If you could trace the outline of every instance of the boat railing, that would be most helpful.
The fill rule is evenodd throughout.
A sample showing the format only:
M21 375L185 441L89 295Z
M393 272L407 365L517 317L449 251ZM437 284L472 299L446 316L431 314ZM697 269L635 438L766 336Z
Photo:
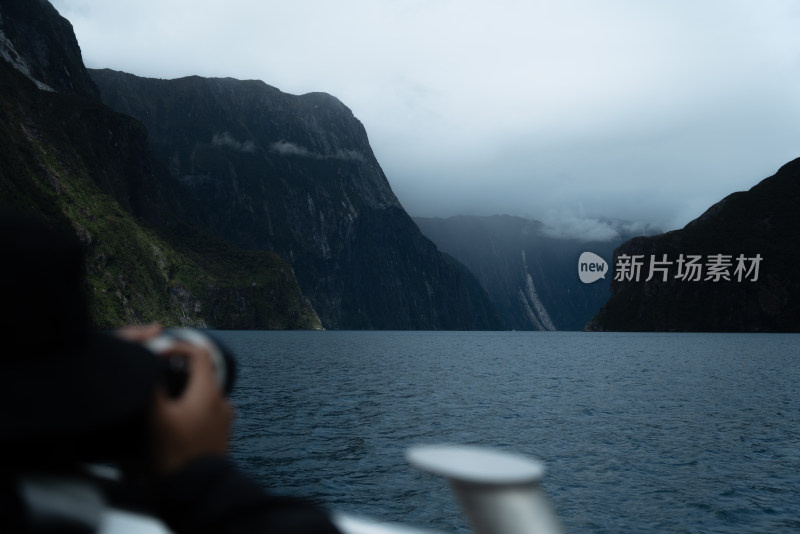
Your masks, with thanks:
M459 503L475 534L564 534L564 529L540 484L546 471L543 463L531 457L490 448L453 445L413 446L406 451L406 460L416 468L445 478ZM334 521L339 529L345 534L433 534L432 530L419 529L401 524L381 522L346 514L335 514Z

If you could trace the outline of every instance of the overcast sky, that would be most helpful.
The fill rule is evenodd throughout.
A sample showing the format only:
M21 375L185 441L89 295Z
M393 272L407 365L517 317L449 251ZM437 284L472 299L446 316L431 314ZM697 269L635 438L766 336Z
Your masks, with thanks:
M582 228L581 220L604 217L653 223L666 230L680 227L730 192L748 189L800 154L800 1L787 0L322 0L50 0L73 24L87 67L111 68L149 77L175 78L192 74L262 80L290 94L324 91L341 99L365 125L374 151L396 194L411 215L432 216L509 213Z

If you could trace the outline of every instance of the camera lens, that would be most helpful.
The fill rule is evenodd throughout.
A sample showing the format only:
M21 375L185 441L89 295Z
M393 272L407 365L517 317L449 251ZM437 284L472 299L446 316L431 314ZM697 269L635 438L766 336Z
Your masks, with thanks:
M234 356L226 347L213 337L196 329L186 328L164 330L162 334L147 343L147 347L156 354L164 353L178 341L184 341L205 348L210 354L218 384L225 394L229 395L233 388L236 368ZM185 358L178 356L163 357L164 384L169 395L174 398L181 395L187 383L189 370Z

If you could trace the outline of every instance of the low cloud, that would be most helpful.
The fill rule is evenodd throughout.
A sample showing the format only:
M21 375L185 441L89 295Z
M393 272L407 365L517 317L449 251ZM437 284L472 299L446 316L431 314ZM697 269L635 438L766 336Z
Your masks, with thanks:
M643 235L652 235L660 232L660 230L645 222L611 220L605 220L597 218L573 216L559 216L551 214L543 221L545 225L541 230L543 235L553 238L564 239L575 239L581 241L606 242L618 240L626 240L634 236Z
M347 149L338 149L334 154L323 154L312 151L300 145L285 141L279 141L270 145L270 150L279 154L316 159L332 159L339 160L364 161L364 156L360 153L356 151Z
M213 146L229 148L244 153L251 153L255 151L255 145L253 141L249 140L242 142L237 140L228 132L224 132L220 134L214 134L211 142Z
M306 148L290 142L280 141L275 143L270 146L270 150L279 154L303 157L318 158L320 157Z
M577 239L583 241L597 241L604 242L619 239L620 233L610 223L594 219L587 219L572 218L553 221L546 221L546 226L542 229L542 233L548 237L560 239Z

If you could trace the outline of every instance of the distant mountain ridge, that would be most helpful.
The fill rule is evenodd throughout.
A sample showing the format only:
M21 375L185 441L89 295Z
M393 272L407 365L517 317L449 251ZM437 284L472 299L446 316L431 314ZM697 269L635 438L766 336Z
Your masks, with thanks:
M551 237L552 230L539 221L504 215L486 217L472 216L458 216L447 218L414 218L422 231L442 250L460 261L475 274L509 327L518 330L580 330L597 312L609 297L610 275L589 284L582 283L578 276L578 261L582 252L592 252L610 261L614 247L624 240L624 236L612 241L591 241Z
M170 80L149 79L109 70L91 70L92 77L100 89L104 102L119 112L134 117L146 125L150 149L179 186L185 215L190 221L239 246L250 249L272 251L289 260L301 286L326 328L365 329L501 329L506 328L481 286L468 271L440 253L420 231L398 202L370 147L364 127L338 99L323 93L292 96L262 82L192 77Z
M734 332L800 332L800 240L797 233L800 226L800 158L781 167L775 175L765 179L747 191L733 193L711 207L702 215L681 229L656 236L636 238L626 242L614 251L614 262L618 268L611 286L611 297L596 316L585 326L588 331L711 331ZM637 274L632 267L635 262L641 265ZM658 269L650 276L654 259ZM695 264L690 275L689 259Z

